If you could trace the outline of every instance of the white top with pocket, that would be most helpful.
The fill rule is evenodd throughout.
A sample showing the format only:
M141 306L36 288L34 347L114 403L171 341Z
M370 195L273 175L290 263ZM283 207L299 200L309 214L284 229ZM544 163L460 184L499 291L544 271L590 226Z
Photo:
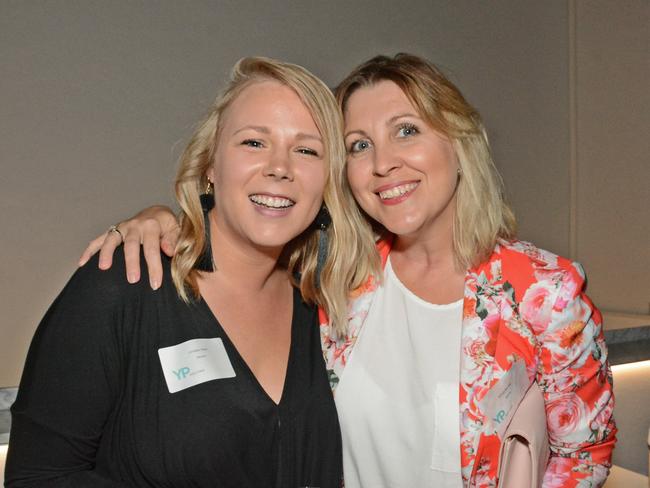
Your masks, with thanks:
M416 296L401 283L393 271L389 259L386 265L383 286L377 291L370 311L336 391L335 398L343 435L344 474L346 488L394 488L461 487L459 415L459 376L460 344L463 300L443 305L431 304Z

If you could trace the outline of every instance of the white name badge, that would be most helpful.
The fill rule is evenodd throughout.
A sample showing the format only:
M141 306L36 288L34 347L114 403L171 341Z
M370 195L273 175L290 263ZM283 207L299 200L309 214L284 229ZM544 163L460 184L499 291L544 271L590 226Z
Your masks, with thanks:
M193 339L176 345L158 349L158 353L169 393L173 393L211 380L236 377L221 338L209 338L207 339Z
M494 386L490 390L480 402L480 406L485 415L485 419L486 425L485 432L489 434L496 433L501 439L519 403L525 394L530 385L530 381L527 374L525 362L519 358L512 366Z

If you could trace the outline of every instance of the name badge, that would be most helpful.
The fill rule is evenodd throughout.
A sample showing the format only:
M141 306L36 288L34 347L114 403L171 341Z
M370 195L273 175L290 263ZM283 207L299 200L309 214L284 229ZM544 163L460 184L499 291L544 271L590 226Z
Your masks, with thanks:
M480 402L480 406L485 415L485 419L486 427L484 432L488 434L497 434L501 439L519 403L525 394L530 385L530 381L527 374L525 362L519 358L512 366L494 386L490 390Z
M221 338L209 338L207 339L192 339L177 345L157 349L169 393L173 393L211 380L236 377Z

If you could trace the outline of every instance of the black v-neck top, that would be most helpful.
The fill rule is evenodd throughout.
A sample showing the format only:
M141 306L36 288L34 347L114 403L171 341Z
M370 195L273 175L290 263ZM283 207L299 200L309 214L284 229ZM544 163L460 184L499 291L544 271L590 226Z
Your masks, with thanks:
M294 294L291 344L284 389L278 406L264 391L203 300L188 305L180 300L172 283L169 262L164 262L164 285L157 291L150 290L146 274L135 286L126 283L122 252L116 252L113 269L99 272L96 258L77 271L45 316L33 338L13 413L6 473L7 486L144 487L207 487L258 488L339 487L342 476L341 441L337 416L324 365L315 309L303 303L297 290ZM170 394L165 380L158 350L200 338L221 338L235 377L216 378Z

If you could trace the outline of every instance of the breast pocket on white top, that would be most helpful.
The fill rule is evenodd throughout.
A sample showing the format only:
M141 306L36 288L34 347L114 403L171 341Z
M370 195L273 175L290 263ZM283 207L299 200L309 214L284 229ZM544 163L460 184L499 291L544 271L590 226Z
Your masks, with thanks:
M459 386L457 382L437 382L434 387L434 424L431 461L430 468L433 470L451 473L460 473L460 452L459 397Z

